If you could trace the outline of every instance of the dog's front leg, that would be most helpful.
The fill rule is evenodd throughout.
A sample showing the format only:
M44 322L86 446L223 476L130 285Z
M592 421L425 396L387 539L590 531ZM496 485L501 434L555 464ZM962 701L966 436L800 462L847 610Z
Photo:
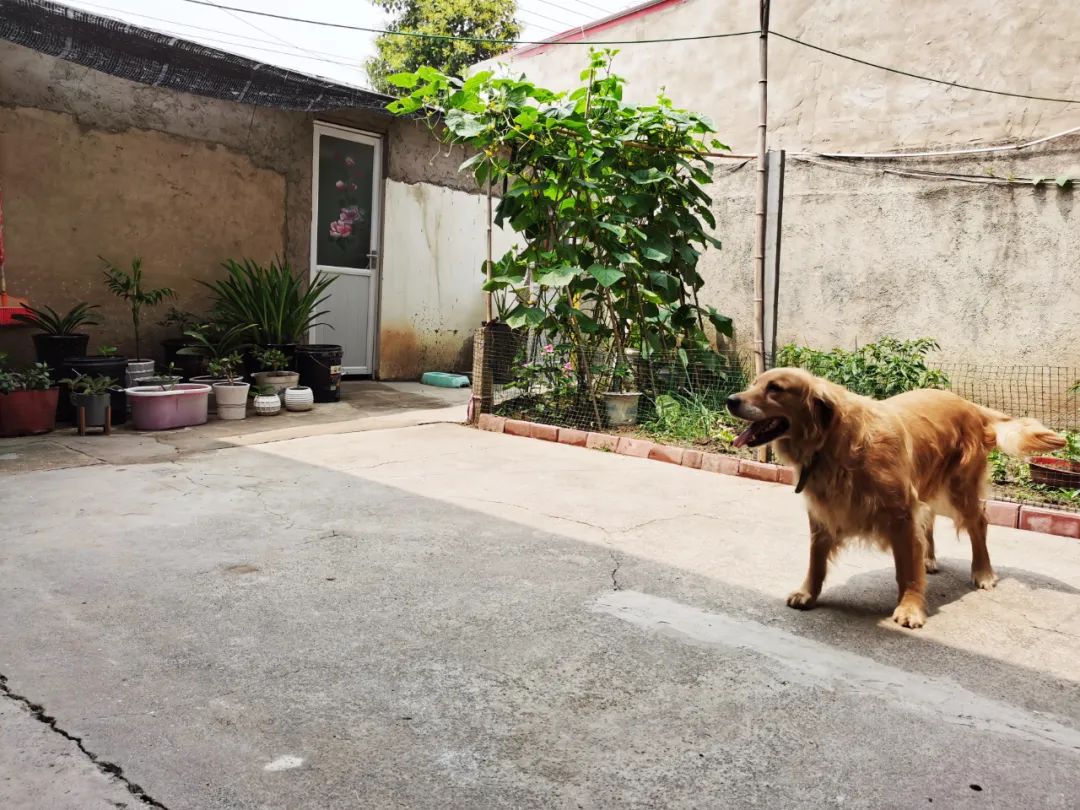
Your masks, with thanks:
M808 609L812 607L820 594L827 570L828 560L835 546L835 539L825 527L811 516L810 521L811 536L809 569L801 587L789 595L787 601L788 606L799 609Z
M907 516L892 529L891 536L899 595L899 602L892 615L893 620L905 627L914 628L922 627L926 620L926 606L925 595L926 575L925 562L926 546L922 529L922 522L914 516Z

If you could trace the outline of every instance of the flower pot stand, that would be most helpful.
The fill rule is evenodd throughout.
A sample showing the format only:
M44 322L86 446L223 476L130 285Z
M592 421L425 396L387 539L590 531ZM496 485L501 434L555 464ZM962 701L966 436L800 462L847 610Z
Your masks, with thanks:
M80 404L77 408L77 414L78 436L85 436L87 432L86 406ZM111 404L105 406L105 415L104 422L102 426L102 435L111 436L112 411Z

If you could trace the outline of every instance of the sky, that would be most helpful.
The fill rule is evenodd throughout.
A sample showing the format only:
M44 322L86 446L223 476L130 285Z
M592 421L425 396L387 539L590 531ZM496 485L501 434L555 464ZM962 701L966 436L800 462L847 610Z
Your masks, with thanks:
M360 87L370 86L362 64L373 54L375 34L303 24L204 6L185 0L157 0L152 5L143 0L57 0L69 6L199 42L246 57ZM643 0L518 0L518 19L523 27L521 40L540 40L636 5ZM374 28L385 27L387 15L364 0L308 0L302 4L291 0L208 0L223 5L307 19Z

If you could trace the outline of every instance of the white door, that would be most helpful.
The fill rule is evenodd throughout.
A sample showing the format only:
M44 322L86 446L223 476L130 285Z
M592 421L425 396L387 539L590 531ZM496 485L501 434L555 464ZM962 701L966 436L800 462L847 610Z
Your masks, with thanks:
M336 344L343 346L342 374L372 374L374 369L381 194L382 142L379 137L328 124L316 124L314 130L311 260L312 274L326 274L334 277L325 306L329 311L311 331L309 342Z

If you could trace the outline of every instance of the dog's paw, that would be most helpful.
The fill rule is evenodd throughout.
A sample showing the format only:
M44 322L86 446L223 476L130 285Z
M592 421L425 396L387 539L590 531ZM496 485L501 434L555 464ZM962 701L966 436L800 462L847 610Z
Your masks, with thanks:
M925 566L925 570L927 574L935 574L939 571L939 567L937 562L935 558L926 558L924 562Z
M998 580L991 569L986 571L972 571L971 580L972 584L978 589L985 590L990 590L994 588Z
M816 601L816 597L805 591L798 590L791 593L787 599L787 605L792 608L804 610L812 608Z
M926 611L920 606L908 604L899 604L892 614L892 619L902 626L914 629L922 627L926 621Z

